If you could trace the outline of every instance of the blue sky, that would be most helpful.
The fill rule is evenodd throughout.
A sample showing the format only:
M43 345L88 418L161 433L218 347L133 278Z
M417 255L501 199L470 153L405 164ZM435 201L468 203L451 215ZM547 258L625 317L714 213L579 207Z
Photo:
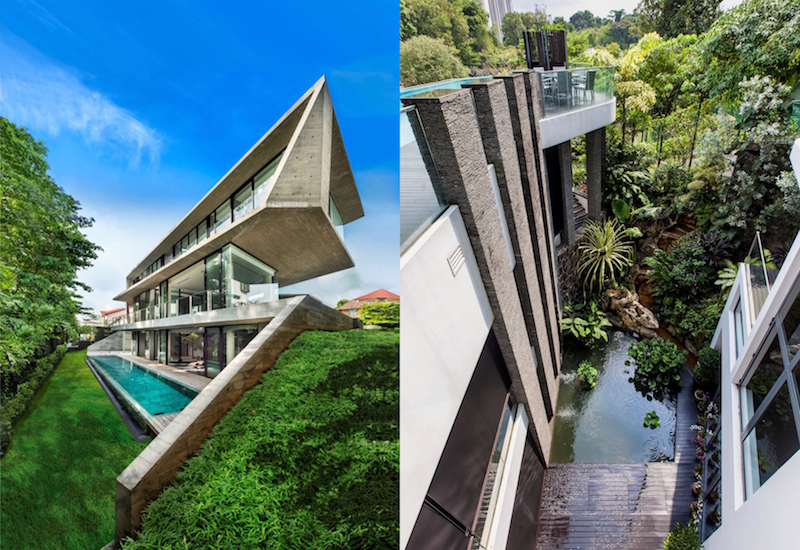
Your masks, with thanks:
M96 218L86 235L104 248L93 267L79 275L94 291L85 296L85 305L96 310L119 306L111 298L124 288L125 276L136 264L321 75L325 74L366 215L345 227L345 240L357 267L286 288L290 292L308 292L331 304L381 288L399 292L398 88L399 84L398 8L396 2L270 2L248 3L192 2L139 3L11 0L5 2L0 27L0 114L25 127L48 146L51 174L57 183L82 204L85 214Z

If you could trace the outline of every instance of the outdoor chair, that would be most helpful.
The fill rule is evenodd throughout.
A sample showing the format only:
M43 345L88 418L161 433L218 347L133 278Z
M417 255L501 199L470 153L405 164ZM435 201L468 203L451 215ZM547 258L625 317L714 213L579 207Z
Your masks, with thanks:
M585 81L576 85L575 88L581 91L584 104L587 102L587 98L590 94L592 104L595 100L594 86L596 70L591 70L586 72Z
M557 87L555 91L555 98L558 102L559 107L563 99L568 107L572 105L572 89L571 75L570 71L557 71Z

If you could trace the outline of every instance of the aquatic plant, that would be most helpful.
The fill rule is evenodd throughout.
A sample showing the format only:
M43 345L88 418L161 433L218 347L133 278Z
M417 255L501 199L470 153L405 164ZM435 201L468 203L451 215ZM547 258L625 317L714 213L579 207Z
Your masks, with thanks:
M601 340L608 342L608 335L605 329L612 326L610 322L606 319L604 311L600 310L595 302L591 301L588 305L588 311L585 304L580 303L572 305L565 306L566 315L561 319L561 330L566 334L570 334L577 339L589 346L594 346Z
M585 360L580 363L577 371L582 387L587 390L594 388L597 381L597 369L587 360Z
M655 429L660 427L660 420L655 410L649 412L645 415L643 423L644 427L648 427L651 429Z
M631 380L639 391L649 399L661 397L665 394L674 394L682 386L682 382L680 373L685 361L685 351L680 352L674 343L668 340L660 338L642 340L627 351L632 360L626 360L626 365L637 364L634 376Z

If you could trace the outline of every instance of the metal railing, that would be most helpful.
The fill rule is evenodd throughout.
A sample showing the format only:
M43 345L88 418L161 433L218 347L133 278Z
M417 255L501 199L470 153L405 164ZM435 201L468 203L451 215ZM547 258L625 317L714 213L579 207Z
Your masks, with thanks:
M614 67L584 67L567 70L537 71L539 83L540 107L543 118L565 113L612 101L614 97Z
M743 261L744 268L747 270L747 277L750 289L751 308L752 316L751 323L754 323L770 292L772 283L777 275L777 269L771 268L772 260L770 252L764 249L762 244L760 232L757 231L747 255Z

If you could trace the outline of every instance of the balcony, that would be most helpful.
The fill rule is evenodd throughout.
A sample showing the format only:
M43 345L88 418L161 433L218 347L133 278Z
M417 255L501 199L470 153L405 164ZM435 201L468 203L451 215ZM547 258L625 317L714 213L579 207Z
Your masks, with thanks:
M777 277L779 270L773 267L770 251L765 251L762 245L760 232L757 231L747 255L741 265L745 272L746 285L751 302L750 312L752 312L751 325L753 325L766 300Z

